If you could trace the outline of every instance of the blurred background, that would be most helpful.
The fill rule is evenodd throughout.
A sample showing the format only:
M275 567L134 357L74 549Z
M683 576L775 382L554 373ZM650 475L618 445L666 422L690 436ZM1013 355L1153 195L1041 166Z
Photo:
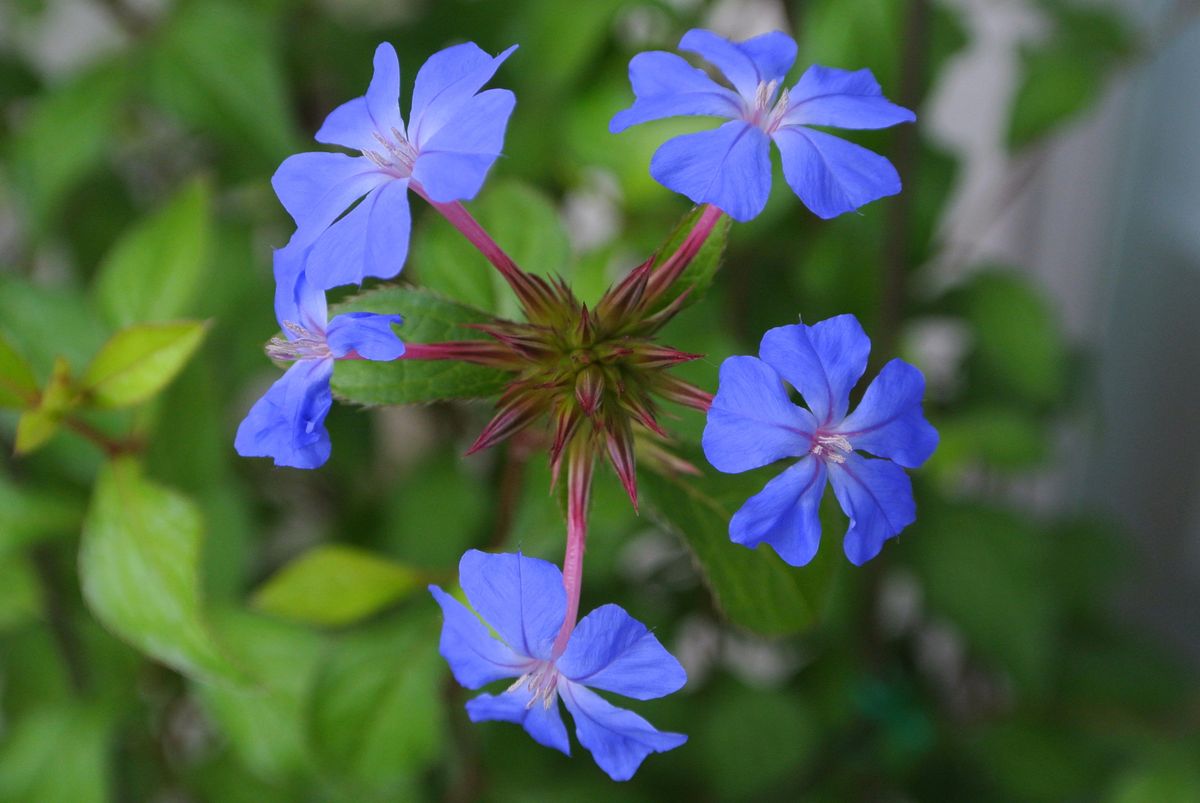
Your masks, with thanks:
M1194 311L1200 287L1200 3L1145 0L656 0L4 0L0 5L0 333L46 386L58 356L78 370L116 329L141 320L210 319L204 346L162 396L136 409L85 417L94 435L134 445L149 478L194 503L195 532L161 564L191 578L179 629L195 625L241 668L239 680L219 679L149 642L116 638L85 602L76 559L104 449L66 428L29 455L13 457L19 411L0 410L0 797L12 801L731 800L1180 802L1200 800L1200 473ZM685 748L649 758L633 782L615 787L579 748L573 760L537 746L513 725L467 723L460 691L435 652L439 618L423 583L451 584L465 548L517 549L558 562L565 530L541 451L520 441L489 454L461 457L490 413L486 403L364 410L337 404L329 418L334 458L314 473L236 457L232 433L252 403L279 374L261 351L274 329L270 252L291 234L268 178L287 155L307 149L325 113L366 89L375 44L390 40L401 54L403 110L416 68L435 50L469 39L491 52L521 44L493 81L518 95L505 152L472 210L525 268L568 276L586 301L651 252L689 207L647 174L656 145L705 121L664 121L610 136L606 121L632 101L625 68L637 51L668 49L696 25L736 39L782 28L800 42L799 64L872 69L890 98L918 110L918 125L849 136L895 162L906 190L828 224L809 216L776 175L774 198L758 220L734 227L717 285L662 336L671 345L710 356L681 373L712 390L723 357L753 351L766 328L853 311L872 337L876 363L898 354L921 366L930 382L926 410L943 435L938 454L914 475L920 518L865 569L853 569L840 556L841 512L829 511L819 560L794 574L811 608L772 619L719 596L693 554L699 532L723 538L722 523L687 516L685 501L645 476L649 505L636 517L609 472L596 489L583 608L616 601L649 625L689 669L689 685L673 698L633 706L660 728L689 734ZM501 314L513 314L513 300L455 277L476 258L449 227L414 202L415 235L404 279ZM769 475L701 479L739 505ZM704 421L682 408L669 426L687 451ZM157 277L158 301L132 301L136 276ZM179 536L173 518L147 525L151 546ZM118 584L140 608L143 575L128 571Z

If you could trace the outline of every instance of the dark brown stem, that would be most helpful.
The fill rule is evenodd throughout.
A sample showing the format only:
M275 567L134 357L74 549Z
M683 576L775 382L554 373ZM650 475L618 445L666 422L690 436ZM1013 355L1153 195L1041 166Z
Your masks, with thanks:
M905 183L905 190L889 207L880 316L871 358L879 367L895 354L907 300L907 279L913 204L917 182L916 171L920 146L918 128L913 125L904 125L897 130L894 162ZM924 78L923 65L927 50L931 9L929 0L909 0L905 22L899 93L899 104L914 109L921 100Z
M89 440L101 449L110 457L115 457L126 454L135 454L141 452L145 445L138 439L134 438L117 439L106 434L80 419L70 417L63 420L64 425L73 431Z

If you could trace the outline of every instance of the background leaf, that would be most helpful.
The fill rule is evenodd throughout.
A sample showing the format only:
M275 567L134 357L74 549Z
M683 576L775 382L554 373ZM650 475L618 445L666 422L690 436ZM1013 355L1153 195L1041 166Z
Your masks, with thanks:
M205 679L242 680L244 676L217 645L204 619L198 573L204 525L193 503L182 495L144 479L139 464L127 457L108 463L98 477L80 548L79 567L84 595L93 613L111 631L140 650L190 676Z
M136 325L120 330L102 348L89 365L80 381L81 389L95 406L112 408L130 406L147 400L162 390L182 369L201 344L207 329L207 323L183 321L170 323Z
M20 409L30 406L38 395L38 385L32 370L24 359L0 332L0 407L8 407Z

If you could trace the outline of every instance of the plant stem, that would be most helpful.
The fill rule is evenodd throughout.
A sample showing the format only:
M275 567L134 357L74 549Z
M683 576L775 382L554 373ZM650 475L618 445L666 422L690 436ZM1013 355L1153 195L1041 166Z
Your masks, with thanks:
M515 290L521 285L524 273L483 228L459 201L445 203L432 200L418 183L412 182L409 187L426 201L467 238L498 271Z
M698 220L681 245L652 275L647 288L647 297L652 300L662 294L682 273L703 246L716 224L724 213L712 204L706 204Z
M556 657L562 654L577 621L582 583L583 559L586 546L587 528L587 516L593 472L594 460L591 450L578 442L570 447L568 458L568 521L567 542L563 568L563 579L567 597L567 612L561 629L556 639L552 654Z

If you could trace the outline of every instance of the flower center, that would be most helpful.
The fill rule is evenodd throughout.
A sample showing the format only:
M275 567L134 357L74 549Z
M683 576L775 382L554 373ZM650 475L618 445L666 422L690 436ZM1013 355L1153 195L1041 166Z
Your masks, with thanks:
M848 439L841 435L822 433L818 432L814 438L810 453L823 460L837 464L844 464L852 451L852 446Z
M541 698L544 709L549 709L556 699L558 682L561 675L552 661L540 661L533 669L519 677L505 692L513 692L525 685L531 693L530 701L525 705L528 710Z
M788 90L784 87L776 100L776 92L779 87L779 80L773 80L767 83L760 82L757 88L753 108L749 110L748 122L760 128L769 135L777 129L787 111L790 102Z
M417 151L398 129L394 127L390 130L395 140L392 140L375 131L374 136L383 148L383 152L368 150L362 151L363 155L380 167L391 172L402 178L409 177L412 173L413 167L418 155Z
M273 359L285 360L324 359L333 355L323 334L315 333L292 321L284 321L283 326L294 337L288 338L276 336L270 339L265 349L268 356Z

